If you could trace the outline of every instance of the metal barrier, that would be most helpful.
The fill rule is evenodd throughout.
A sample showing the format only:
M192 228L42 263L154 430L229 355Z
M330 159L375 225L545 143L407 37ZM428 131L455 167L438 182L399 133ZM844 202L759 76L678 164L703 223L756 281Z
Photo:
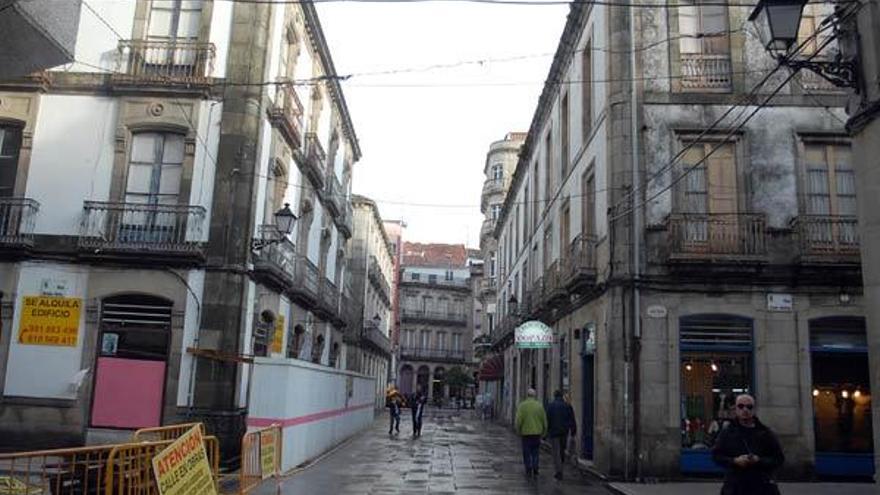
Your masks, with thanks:
M108 455L104 477L104 494L111 495L158 495L159 492L153 472L152 459L159 453L175 441L173 439L157 441L115 445ZM217 484L219 471L219 442L217 438L212 436L205 436L204 442L215 485Z
M276 482L280 482L283 438L283 429L278 423L268 427L248 432L243 438L241 455L242 460L239 478L240 494L246 494L259 487L265 479L274 477Z
M134 442L145 441L152 441L175 440L190 430L193 426L199 426L203 437L206 434L204 424L199 422L194 422L190 423L185 423L138 429L133 434L132 439Z
M152 470L152 457L174 442L173 438L161 441L48 450L0 454L0 493L7 495L48 495L53 494L76 495L108 495L127 494L149 495L158 494ZM220 453L218 438L210 436L204 439L209 463L216 483L218 478Z

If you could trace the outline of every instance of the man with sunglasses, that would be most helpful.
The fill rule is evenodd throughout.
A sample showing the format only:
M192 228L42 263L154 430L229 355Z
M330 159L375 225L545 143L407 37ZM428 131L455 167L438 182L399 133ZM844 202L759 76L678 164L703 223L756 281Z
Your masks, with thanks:
M714 461L726 470L721 495L779 495L778 488L771 478L772 472L784 463L784 457L780 444L772 431L758 420L754 413L755 401L752 396L745 394L736 397L735 419L721 431L712 451Z

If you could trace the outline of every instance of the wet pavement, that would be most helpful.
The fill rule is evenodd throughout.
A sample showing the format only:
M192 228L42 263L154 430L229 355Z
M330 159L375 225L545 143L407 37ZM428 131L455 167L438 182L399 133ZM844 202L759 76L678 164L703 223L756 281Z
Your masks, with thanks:
M599 482L584 475L571 466L566 466L565 479L557 482L553 477L552 459L547 451L541 452L541 472L538 480L528 480L524 475L519 439L506 427L474 418L473 411L427 411L421 438L411 437L411 424L405 408L399 435L388 436L387 415L378 419L369 429L331 453L284 479L281 486L281 494L422 494L427 493L450 494L601 494L610 494ZM257 493L265 494L277 493L275 485L268 481Z

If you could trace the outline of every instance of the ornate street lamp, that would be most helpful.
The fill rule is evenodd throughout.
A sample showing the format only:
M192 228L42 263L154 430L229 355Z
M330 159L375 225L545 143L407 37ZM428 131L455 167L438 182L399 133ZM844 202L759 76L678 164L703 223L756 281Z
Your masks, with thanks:
M825 41L836 40L840 49L831 60L814 60L820 53L809 53L799 58L797 49L791 54L792 47L797 40L803 9L808 0L760 0L753 12L749 15L749 20L755 23L766 49L782 64L793 70L808 69L838 87L859 88L859 72L854 31L845 28L841 25L844 17L848 17L843 8L835 6L835 11L817 27L824 30L831 23L831 33ZM819 44L820 51L826 43ZM810 36L818 37L818 31Z
M254 239L252 245L253 251L258 251L269 245L279 243L288 235L293 231L293 227L297 217L289 207L289 203L285 203L284 207L275 212L273 216L274 220L273 231L270 238Z
M755 22L759 31L760 38L768 51L782 53L787 52L797 39L803 9L807 0L761 0L749 17L749 21Z

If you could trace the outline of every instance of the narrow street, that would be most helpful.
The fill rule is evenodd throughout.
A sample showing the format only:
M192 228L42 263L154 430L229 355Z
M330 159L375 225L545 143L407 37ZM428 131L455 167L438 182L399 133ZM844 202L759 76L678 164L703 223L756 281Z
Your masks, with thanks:
M531 493L564 494L605 494L610 493L597 482L581 475L571 466L566 467L565 479L559 483L553 477L552 461L548 452L542 451L540 475L538 481L529 481L524 476L518 438L508 429L499 425L474 419L474 411L430 411L426 414L422 438L412 439L408 410L404 410L400 435L388 436L387 416L381 417L367 430L323 459L284 480L281 494L380 494L391 493L522 494ZM275 494L275 486L268 482L258 494Z

